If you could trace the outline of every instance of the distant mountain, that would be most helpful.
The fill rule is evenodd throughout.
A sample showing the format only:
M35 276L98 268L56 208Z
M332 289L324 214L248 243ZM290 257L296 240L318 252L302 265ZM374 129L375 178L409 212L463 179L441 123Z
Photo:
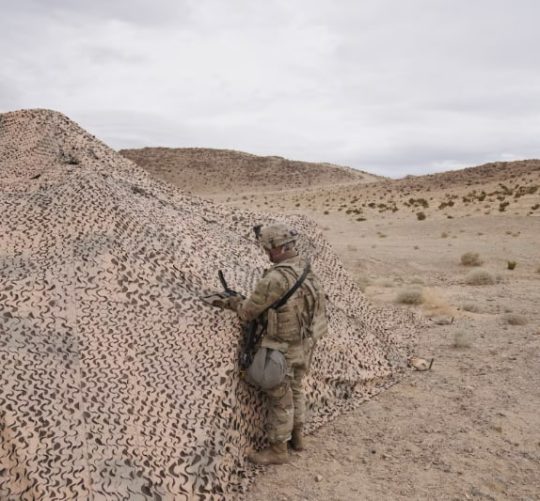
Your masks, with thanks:
M488 163L478 166L432 174L417 176L408 176L402 179L395 180L392 184L395 186L403 186L415 188L423 188L427 187L445 189L461 186L484 185L495 183L517 183L526 184L531 181L538 182L540 178L540 159L529 159L509 162L494 162Z
M290 160L276 156L260 156L232 150L197 148L155 148L121 150L120 154L147 170L151 175L198 194L208 194L228 192L232 195L247 192L264 192L276 190L306 188L355 182L368 183L379 181L385 178L347 167L326 163L314 163Z

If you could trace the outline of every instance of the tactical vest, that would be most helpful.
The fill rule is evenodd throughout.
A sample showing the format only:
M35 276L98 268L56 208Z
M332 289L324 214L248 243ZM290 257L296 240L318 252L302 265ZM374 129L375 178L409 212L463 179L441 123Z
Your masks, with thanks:
M303 283L286 304L276 310L270 309L267 314L267 331L260 346L276 349L284 353L289 364L300 366L308 366L313 348L318 339L325 335L327 331L325 300L319 281L313 273L309 272ZM292 258L273 266L266 274L279 273L286 281L288 285L287 289L291 288L302 274L306 266L306 261L300 258Z

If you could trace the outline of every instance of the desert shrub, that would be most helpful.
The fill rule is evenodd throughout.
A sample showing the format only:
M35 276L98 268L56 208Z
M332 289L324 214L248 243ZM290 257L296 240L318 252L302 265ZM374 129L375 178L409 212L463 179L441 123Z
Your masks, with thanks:
M536 269L536 273L539 273L540 275L540 266Z
M417 219L421 221L421 220L425 220L426 218L426 216L424 212L420 212L416 213L416 215Z
M509 204L509 202L501 202L499 205L499 210L500 212L504 212Z
M363 222L361 221L366 221L367 219L363 217L360 217L355 220L357 221L359 221Z
M472 343L471 335L469 331L465 330L458 330L454 332L452 346L455 348L467 348L471 347Z
M478 253L472 252L466 252L468 253L464 253L461 257L461 264L465 266L479 266L482 264L482 260L480 258Z
M507 269L510 270L514 270L517 264L517 262L515 261L507 261Z
M357 274L354 278L356 283L362 292L366 292L365 291L370 284L370 279L365 275L361 274Z
M399 291L396 297L396 302L401 304L414 305L418 305L423 303L424 297L422 289L416 287L407 288Z
M329 213L328 209L327 211L326 209L323 213L324 215L328 215Z
M527 323L527 319L523 316L518 314L508 313L503 316L503 320L506 324L515 326L520 325L526 325Z
M471 285L491 285L495 284L495 279L491 273L486 270L482 269L478 269L470 272L465 278L466 284Z
M448 233L444 232L442 233L441 234L441 238L448 238Z
M480 308L474 303L469 302L467 303L462 304L461 308L464 312L465 311L473 313L478 313L480 312Z
M447 207L451 207L455 205L454 201L450 200L451 201L445 201L441 202L441 204L437 207L441 210Z

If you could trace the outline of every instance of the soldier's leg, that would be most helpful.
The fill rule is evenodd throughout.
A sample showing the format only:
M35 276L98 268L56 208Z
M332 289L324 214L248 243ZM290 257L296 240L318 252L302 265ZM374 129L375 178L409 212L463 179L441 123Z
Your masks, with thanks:
M305 369L295 367L290 383L293 397L294 411L294 418L293 423L294 427L303 426L305 419L305 396L303 388L303 378L305 374Z
M294 407L293 400L293 396L291 388L291 379L287 376L285 382L273 389L267 391L269 409L267 426L268 434L268 438L271 443L277 443L286 442L290 439L293 426Z
M282 464L288 460L287 442L291 437L293 425L293 415L294 411L293 400L289 377L287 377L284 383L273 389L266 391L268 398L267 436L270 443L269 447L259 452L251 453L248 457L249 460L257 464Z
M294 368L294 372L291 381L291 388L293 397L294 413L292 436L291 441L291 445L293 449L299 451L303 450L305 446L303 438L303 428L305 420L305 396L303 388L303 378L305 374L305 368Z

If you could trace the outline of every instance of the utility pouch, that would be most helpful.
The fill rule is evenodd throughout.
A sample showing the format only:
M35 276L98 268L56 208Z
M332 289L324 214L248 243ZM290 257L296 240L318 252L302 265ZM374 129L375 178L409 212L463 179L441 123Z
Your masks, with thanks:
M246 372L246 378L247 382L264 390L270 390L281 384L285 379L287 372L287 363L283 354L279 351L264 347L260 347L257 351L250 366Z
M270 308L267 312L267 319L266 336L271 339L275 339L277 334L278 322L278 314L276 309Z

